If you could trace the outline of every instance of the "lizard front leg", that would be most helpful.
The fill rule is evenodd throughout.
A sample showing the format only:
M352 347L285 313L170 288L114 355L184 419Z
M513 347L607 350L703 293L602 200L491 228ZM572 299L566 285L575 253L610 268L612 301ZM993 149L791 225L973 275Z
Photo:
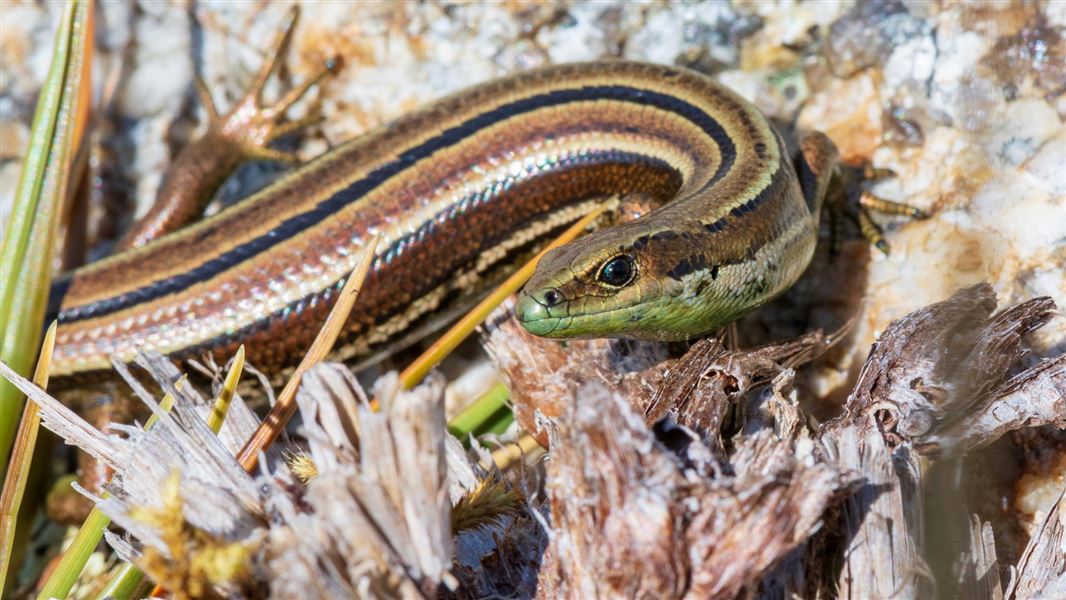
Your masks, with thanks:
M887 254L889 247L883 236L883 232L871 216L871 212L907 216L914 219L924 219L928 216L916 207L879 198L861 188L861 181L883 177L885 173L867 169L859 176L854 169L850 169L840 164L836 148L827 136L819 132L810 132L801 134L799 145L799 153L795 160L795 166L805 198L812 213L817 217L823 208L828 211L832 241L832 254L836 254L841 240L841 217L846 215L857 224L862 234L872 245ZM857 203L847 201L857 195L859 199Z

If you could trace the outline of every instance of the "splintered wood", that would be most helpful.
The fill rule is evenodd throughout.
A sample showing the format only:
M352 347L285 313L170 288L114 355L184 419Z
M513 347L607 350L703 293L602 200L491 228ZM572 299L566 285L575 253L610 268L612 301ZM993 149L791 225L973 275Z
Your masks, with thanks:
M1040 297L997 312L992 287L982 283L890 324L874 347L840 416L815 428L798 407L791 369L817 358L847 331L825 336L819 333L757 349L727 350L714 338L697 342L680 358L665 357L665 348L654 344L599 340L567 342L566 347L525 335L513 322L502 320L486 329L486 344L511 386L519 419L551 442L548 486L554 534L541 570L541 597L613 595L689 598L773 597L920 598L964 592L966 598L1065 597L1060 520L1045 520L1023 558L1029 562L1010 569L998 564L991 527L974 515L968 546L960 547L953 581L940 579L923 557L929 527L924 518L923 474L930 459L958 458L1022 427L1066 426L1066 356L1016 368L1025 355L1021 339L1050 320L1055 304Z
M297 396L301 424L287 448L268 449L256 474L245 473L233 455L258 424L238 395L219 437L205 424L212 406L189 384L175 389L178 371L160 357L142 357L139 363L176 402L169 414L124 366L119 370L159 421L150 431L123 425L102 433L2 364L0 371L41 407L42 424L116 469L106 497L95 502L126 534L105 536L111 546L178 597L407 597L904 598L959 597L985 599L1066 597L1063 491L1041 514L1021 553L998 539L992 515L971 508L962 497L949 499L963 526L947 559L931 556L928 545L945 530L929 516L930 465L963 463L969 454L1020 428L1066 425L1066 357L1026 361L1023 338L1054 316L1052 301L1041 297L998 311L991 287L979 284L890 324L872 349L853 391L837 416L819 424L802 410L794 370L822 355L848 331L807 336L755 349L728 349L712 338L681 348L610 340L555 342L529 337L508 318L499 318L485 329L483 338L510 386L517 416L551 448L545 463L501 474L481 447L466 451L446 430L442 405L444 378L434 375L412 391L402 391L394 373L383 376L374 387L383 409L376 414L353 374L342 365L322 364L307 372Z
M823 512L860 481L856 474L846 472L813 453L810 437L796 429L777 435L770 426L743 436L729 461L719 461L691 430L677 427L655 433L625 400L596 383L580 391L568 415L551 430L552 455L547 468L554 533L541 569L539 596L549 598L636 597L731 598L760 585L769 570L799 548L819 528Z
M524 427L535 434L542 445L547 445L547 434L537 422L538 415L550 419L562 417L578 389L594 381L601 381L639 410L650 424L671 412L680 424L708 432L716 432L726 409L785 370L802 365L820 356L847 333L851 324L830 336L817 331L793 340L758 348L727 351L719 340L712 338L696 341L681 358L670 358L667 345L651 342L600 339L567 341L566 345L527 334L511 317L513 308L506 304L496 314L484 337L485 345L501 372L509 381L517 418Z

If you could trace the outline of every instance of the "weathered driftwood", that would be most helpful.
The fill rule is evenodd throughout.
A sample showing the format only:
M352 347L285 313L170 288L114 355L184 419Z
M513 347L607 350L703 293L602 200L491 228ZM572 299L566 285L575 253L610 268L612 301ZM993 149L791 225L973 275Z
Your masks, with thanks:
M601 339L568 341L565 345L528 334L511 318L512 308L505 303L483 331L484 344L511 390L517 419L529 431L535 433L543 446L547 444L547 432L541 429L538 417L558 418L565 415L572 398L590 382L599 381L624 398L651 424L671 412L679 423L705 433L716 435L728 408L783 371L806 363L822 355L850 330L850 324L830 336L816 331L796 339L757 348L727 350L717 338L699 340L679 358L671 358L667 346L659 343ZM711 439L716 452L721 444Z
M1012 578L1006 593L1007 599L1066 598L1066 488L1064 488L1032 537L1018 563L1012 570Z
M889 325L871 351L846 409L857 417L874 412L891 445L904 440L911 441L924 453L960 453L989 444L1008 431L1049 424L1066 427L1066 355L1046 360L1010 378L1008 370L1024 356L1022 337L1049 322L1056 306L1047 296L1027 301L993 315L996 304L995 294L987 283L960 290L948 300L923 308Z
M815 456L813 446L798 427L779 433L768 427L743 435L729 463L720 463L693 432L676 425L656 434L624 399L595 383L580 392L567 415L552 430L552 453L548 468L553 535L541 571L539 597L587 597L730 598L756 589L767 570L805 541L819 527L821 516L831 502L848 490L856 479Z
M516 418L525 429L536 435L542 445L547 445L548 433L540 428L538 416L557 418L564 415L577 390L593 381L601 381L638 407L644 406L664 379L673 362L664 344L600 339L569 341L564 345L556 341L535 337L525 332L513 318L513 304L505 303L491 317L488 325L483 328L483 344L510 388Z
M1030 300L992 316L996 301L990 286L983 284L958 291L952 298L925 308L889 325L871 351L843 415L822 427L821 441L842 467L856 469L866 480L859 492L844 502L844 568L838 580L840 597L927 597L936 589L921 555L924 530L920 451L956 454L990 442L1009 430L1063 421L1063 358L1049 360L1010 379L1007 369L1021 357L1020 337L1046 322L1055 306L1046 298ZM997 597L998 584L990 573L998 568L982 532L980 549L971 547L969 554L979 556L972 571L961 573L960 589L986 589L985 597ZM1022 397L1035 400L1031 405L1016 403ZM997 412L1003 407L1010 407L1007 415Z
M1064 357L1045 360L1012 377L1008 370L1023 357L1021 338L1049 320L1054 306L1047 298L1034 299L993 315L996 300L989 286L981 284L893 323L874 347L843 415L820 428L811 457L828 465L845 482L849 473L863 482L842 504L813 518L825 520L826 528L802 550L758 565L764 579L750 576L743 551L733 554L736 569L720 575L714 588L699 591L731 595L743 589L768 596L927 597L939 589L923 559L923 454L958 456L1019 428L1064 423ZM696 343L683 358L650 367L624 351L635 348L639 357L654 355L656 348L615 342L570 342L565 350L524 335L507 322L487 332L488 345L515 390L516 401L529 403L518 410L547 415L542 423L558 423L549 470L554 536L541 577L541 594L645 591L676 596L689 592L678 584L690 564L680 557L691 553L674 529L662 530L652 513L642 527L609 527L611 520L626 522L628 493L641 498L645 488L659 484L660 514L685 515L671 489L659 454L665 448L634 432L643 419L615 418L606 399L624 397L649 421L669 412L696 432L703 452L715 457L696 470L713 479L727 475L743 482L745 462L737 460L752 436L775 430L779 446L790 447L782 429L804 431L807 418L781 400L754 407L743 399L775 375L775 386L759 398L784 398L790 382L787 368L817 356L833 341L811 336L757 350L726 351L715 339ZM975 531L974 546L963 558L957 586L982 597L999 598L1003 593L989 527L982 523ZM773 538L774 519L743 524L744 535L770 548L787 537ZM580 382L598 382L610 390L593 394L604 400L586 405L589 387ZM649 531L658 531L674 554L647 545ZM607 565L632 576L605 579ZM825 552L841 552L840 560L824 557ZM649 569L626 553L642 557ZM752 503L759 496L749 488Z
M909 447L890 450L872 418L828 431L821 438L822 445L839 466L861 474L863 481L858 491L844 501L841 510L843 517L839 533L844 539L843 557L844 565L836 580L840 598L916 598L931 597L934 587L922 556L922 533L925 526L922 509L921 468L917 454Z
M957 586L961 597L979 600L1003 600L1003 589L998 569L994 538L991 524L976 515L971 515L969 549L964 554L958 576Z
M189 387L173 390L176 372L166 361L145 360L145 367L178 399L171 414L163 414L147 390L137 393L161 420L149 433L128 425L103 434L3 366L1 370L41 405L44 424L116 469L110 497L98 504L127 533L107 540L181 595L533 597L649 596L687 598L784 597L923 598L950 590L974 598L1033 598L1066 596L1063 496L1049 509L1016 566L1002 570L990 525L968 511L968 547L960 548L952 581L939 580L924 561L923 474L928 461L959 457L1016 428L1063 423L1064 358L1044 360L1012 376L1010 370L1023 356L1020 338L1048 320L1054 306L1039 298L994 314L995 299L988 286L976 286L891 324L875 346L841 415L815 429L800 408L792 368L819 355L838 337L815 334L765 348L729 351L713 340L699 342L677 359L660 346L599 341L559 344L528 338L506 323L487 332L488 341L517 398L531 402L518 412L536 420L551 442L544 492L503 478L477 449L468 454L445 431L439 377L410 392L398 392L394 375L383 378L375 389L384 411L374 414L353 375L340 365L321 365L307 374L298 397L306 446L317 473L305 486L272 449L256 477L243 472L232 457L235 446L256 422L238 399L231 432L216 438L204 424L207 402ZM196 556L241 558L225 578L197 563ZM450 525L459 510L471 517L457 534ZM496 497L479 506L478 493Z

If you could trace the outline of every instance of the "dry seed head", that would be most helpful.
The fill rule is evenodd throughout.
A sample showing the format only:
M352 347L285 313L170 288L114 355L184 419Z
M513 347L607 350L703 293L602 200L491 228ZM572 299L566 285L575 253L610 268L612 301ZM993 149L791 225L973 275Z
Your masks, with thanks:
M492 478L484 478L452 507L451 516L451 525L453 534L491 524L506 516L513 516L518 514L522 505L522 496L514 486L503 480Z
M162 502L160 507L135 507L129 512L132 518L156 528L169 551L169 557L154 546L146 546L138 565L152 578L173 594L174 598L192 598L215 597L215 586L240 587L250 574L247 567L255 549L252 545L227 542L189 525L183 517L182 498L180 493L181 475L176 470L165 481L160 495Z
M291 452L286 457L286 462L291 472L305 484L309 483L310 481L318 476L318 470L313 460L310 455L304 452Z

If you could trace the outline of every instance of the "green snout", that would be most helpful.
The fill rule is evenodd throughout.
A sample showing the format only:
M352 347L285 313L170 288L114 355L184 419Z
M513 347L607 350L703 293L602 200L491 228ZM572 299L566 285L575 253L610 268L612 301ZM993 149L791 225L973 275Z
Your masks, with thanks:
M531 334L539 336L549 336L559 327L562 317L552 315L552 307L560 305L560 297L557 291L549 288L531 293L523 292L515 306L516 317L523 328Z

